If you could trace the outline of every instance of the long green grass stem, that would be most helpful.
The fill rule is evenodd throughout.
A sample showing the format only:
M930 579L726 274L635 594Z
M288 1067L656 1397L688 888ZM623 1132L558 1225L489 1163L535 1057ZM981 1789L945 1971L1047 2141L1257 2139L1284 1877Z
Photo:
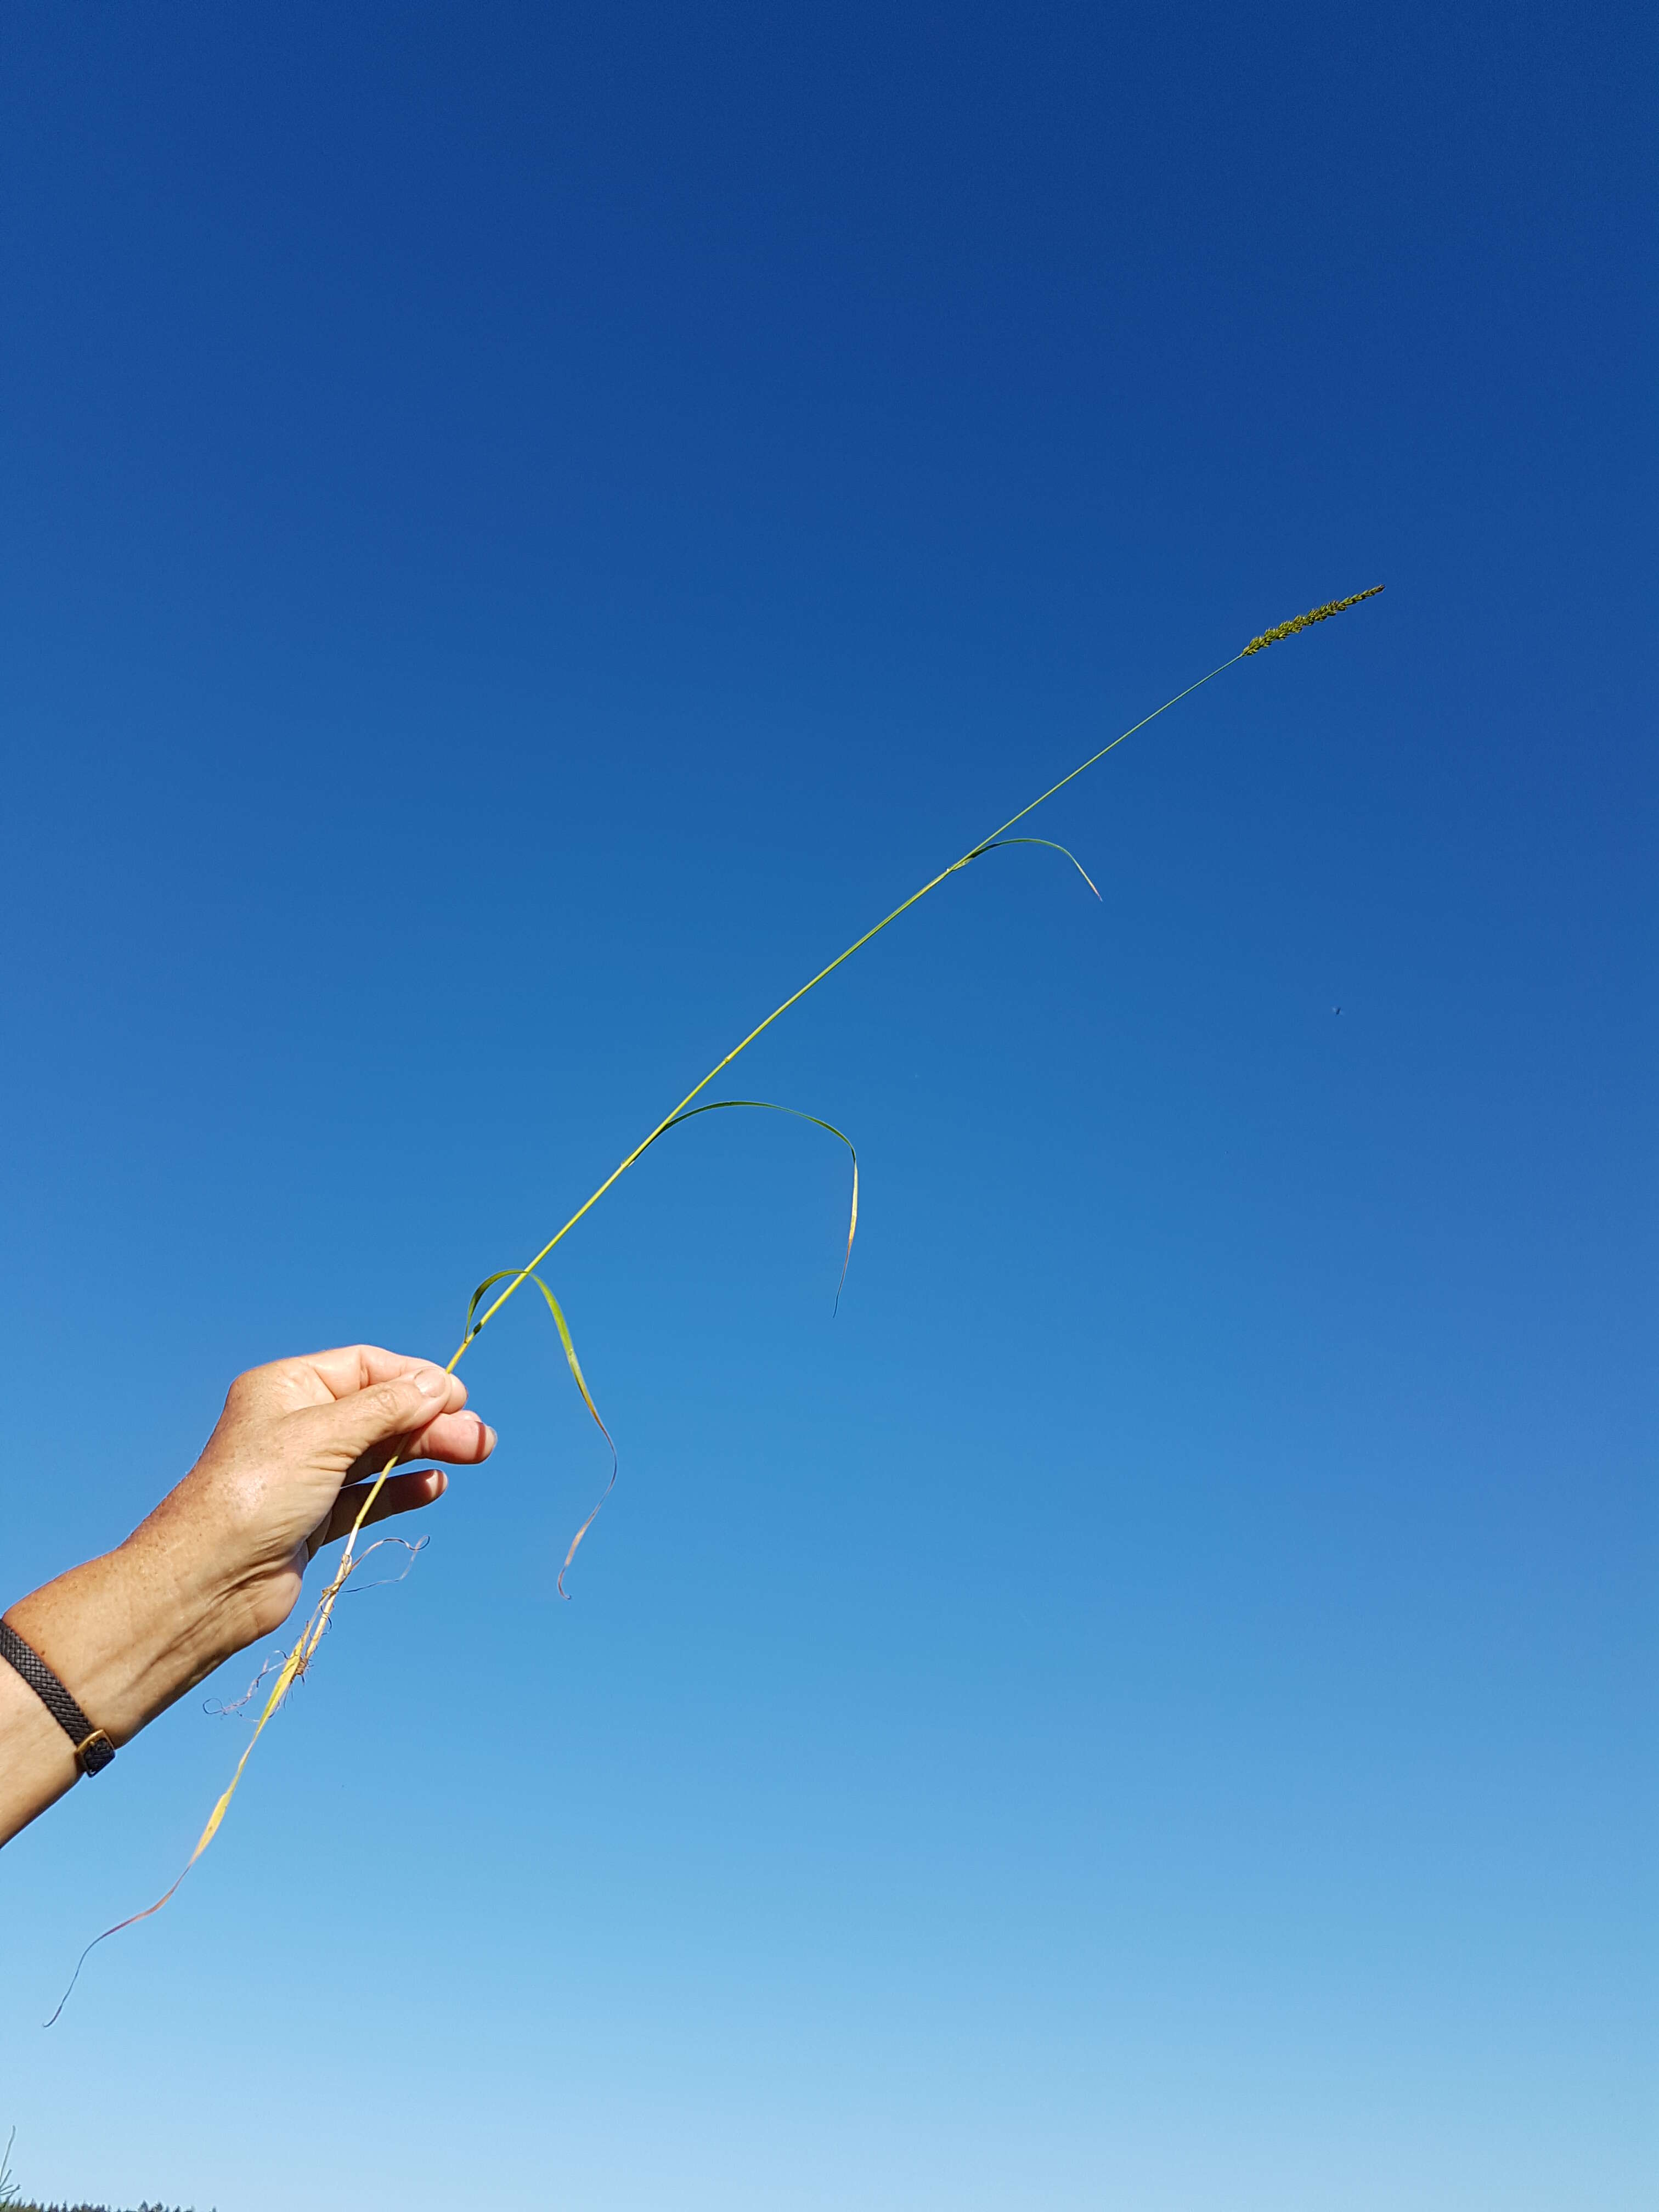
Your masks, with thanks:
M721 1106L771 1106L769 1101L718 1101L699 1109L695 1103L714 1079L781 1017L888 927L952 876L1004 842L1048 843L1049 840L1006 840L1006 833L1115 748L1244 658L1375 595L1384 587L1377 586L1346 599L1328 603L1270 629L1114 738L907 897L775 1008L713 1066L627 1155L526 1264L490 1276L473 1296L463 1339L446 1364L452 1373L481 1331L527 1281L536 1281L552 1313L571 1370L590 1413L611 1442L583 1376L562 1311L536 1272L555 1248L657 1139L689 1115ZM388 1476L400 1462L397 1455L389 1459L365 1495L337 1568L299 1640L283 1663L236 1768L179 1878L154 1905L108 1929L88 1946L152 1916L165 1905L217 1832L260 1735L310 1661L330 1623L338 1596L358 1562L356 1540ZM562 1595L564 1573L599 1509L596 1505L574 1538L558 1579ZM481 1296L497 1283L506 1284L482 1313L476 1312ZM855 1153L852 1229L858 1220ZM831 1124L818 1122L849 1146L851 1141ZM75 1984L73 1978L52 2021L57 2020ZM616 1479L615 1444L611 1481Z

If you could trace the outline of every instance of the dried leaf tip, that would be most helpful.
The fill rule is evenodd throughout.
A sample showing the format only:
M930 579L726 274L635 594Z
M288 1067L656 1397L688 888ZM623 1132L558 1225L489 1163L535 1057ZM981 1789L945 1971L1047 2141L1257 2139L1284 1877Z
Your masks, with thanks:
M1252 640L1243 650L1243 655L1253 654L1301 629L1343 611L1382 592L1386 587L1379 584L1354 595L1324 605L1276 626Z

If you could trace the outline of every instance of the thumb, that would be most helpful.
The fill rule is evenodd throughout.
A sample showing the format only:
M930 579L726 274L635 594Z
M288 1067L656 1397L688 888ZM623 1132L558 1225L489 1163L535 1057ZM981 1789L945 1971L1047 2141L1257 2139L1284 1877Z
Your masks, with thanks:
M421 1365L408 1374L376 1383L336 1401L332 1405L308 1409L307 1416L319 1443L331 1454L342 1454L349 1465L374 1447L420 1433L441 1414L459 1411L466 1400L465 1386L440 1366Z

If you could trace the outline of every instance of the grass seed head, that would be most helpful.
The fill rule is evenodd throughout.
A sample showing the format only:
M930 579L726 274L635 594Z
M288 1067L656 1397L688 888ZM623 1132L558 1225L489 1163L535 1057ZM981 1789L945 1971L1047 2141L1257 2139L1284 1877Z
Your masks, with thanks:
M1323 621L1376 595L1386 587L1380 585L1337 601L1328 603L1273 627L1255 638L1243 648L1243 655L1250 655L1312 624Z

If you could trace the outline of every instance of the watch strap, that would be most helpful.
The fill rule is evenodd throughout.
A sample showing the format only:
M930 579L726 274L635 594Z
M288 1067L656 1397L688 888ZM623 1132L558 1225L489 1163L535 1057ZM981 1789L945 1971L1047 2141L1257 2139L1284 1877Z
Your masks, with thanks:
M93 1775L101 1771L115 1758L115 1747L103 1729L94 1728L62 1681L24 1639L3 1620L0 1620L0 1655L34 1692L74 1744L77 1765L83 1774Z

